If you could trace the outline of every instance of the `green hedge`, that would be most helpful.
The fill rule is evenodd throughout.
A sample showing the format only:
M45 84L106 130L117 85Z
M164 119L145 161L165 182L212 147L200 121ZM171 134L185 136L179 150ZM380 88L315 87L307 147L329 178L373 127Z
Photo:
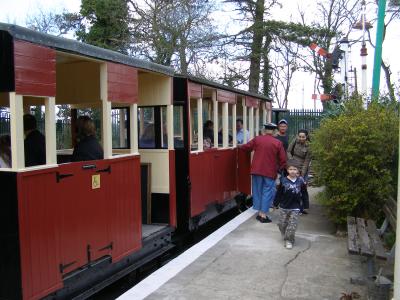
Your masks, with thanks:
M383 101L373 101L367 109L363 109L362 100L358 98L353 98L346 103L340 114L323 120L320 127L313 135L311 146L314 160L313 164L317 177L318 182L326 187L321 198L327 206L330 217L336 224L344 224L348 215L378 219L381 214L381 209L384 199L391 195L395 195L397 188L397 169L399 126L398 103Z

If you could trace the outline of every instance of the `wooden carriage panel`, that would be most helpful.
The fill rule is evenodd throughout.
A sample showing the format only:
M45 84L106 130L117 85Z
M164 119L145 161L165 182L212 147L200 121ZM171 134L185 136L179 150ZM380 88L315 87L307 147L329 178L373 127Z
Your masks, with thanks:
M190 216L193 217L203 212L205 208L204 201L206 194L205 187L206 189L206 179L207 179L205 162L206 164L206 156L202 153L191 153L189 159L189 173L191 185L190 188Z
M188 85L189 97L197 98L201 98L202 96L202 85L198 84L188 81Z
M109 179L107 190L108 207L109 213L108 219L110 223L110 239L113 244L112 257L114 262L119 260L137 250L141 248L142 235L141 202L140 167L140 156L129 156L131 157L119 158L110 160L111 172Z
M53 49L18 40L14 40L14 52L15 92L22 95L41 96L49 96L54 97L56 94L56 51Z
M138 70L135 68L121 64L111 63L107 62L107 72L108 94L108 101L127 103L138 103Z
M236 180L237 190L237 191L250 195L251 193L251 174L250 176L251 168L251 157L250 152L247 152L238 148L237 149L237 166L238 164Z
M234 93L227 91L221 90L217 90L217 101L222 102L227 102L231 104L235 104L236 102L236 96Z
M236 149L227 149L225 150L220 150L220 155L218 167L216 169L216 175L219 179L219 196L218 198L219 202L224 202L232 198L232 195L235 194L236 188L236 165L237 167L236 160Z
M55 182L56 168L38 171L18 173L18 203L21 267L23 299L39 299L63 287L61 272L59 271L60 255L60 250L58 240L58 220L60 216L60 208L58 208L60 197L54 189Z
M251 107L258 108L259 104L259 100L253 97L247 96L246 95L245 102L247 107Z

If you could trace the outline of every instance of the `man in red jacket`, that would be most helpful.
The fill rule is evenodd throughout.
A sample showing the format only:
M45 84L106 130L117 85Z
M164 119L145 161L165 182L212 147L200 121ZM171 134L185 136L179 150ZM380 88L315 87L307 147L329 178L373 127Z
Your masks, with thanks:
M277 126L273 123L264 124L265 134L256 137L240 148L246 151L254 151L254 154L251 167L252 181L253 208L259 211L257 218L261 223L270 223L271 221L267 214L276 192L275 181L278 171L284 168L286 164L286 155L282 143L273 137L273 133Z

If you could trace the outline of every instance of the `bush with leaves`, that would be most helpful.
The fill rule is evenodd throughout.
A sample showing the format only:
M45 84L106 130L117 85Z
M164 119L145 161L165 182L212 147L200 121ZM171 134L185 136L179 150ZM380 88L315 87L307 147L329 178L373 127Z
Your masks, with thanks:
M382 205L387 197L395 195L397 188L397 168L399 125L398 103L387 101L374 101L364 110L361 98L353 98L344 105L339 115L327 118L321 123L321 127L314 133L311 146L314 159L313 166L316 172L318 182L326 187L321 198L327 206L330 217L336 224L344 224L348 215L377 219L380 217Z

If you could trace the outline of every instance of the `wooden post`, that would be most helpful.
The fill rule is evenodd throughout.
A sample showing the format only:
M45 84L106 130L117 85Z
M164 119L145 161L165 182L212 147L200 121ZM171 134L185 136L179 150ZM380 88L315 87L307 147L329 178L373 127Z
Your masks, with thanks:
M236 103L232 105L232 131L233 147L236 147L237 145L236 127L236 117L237 119L236 112Z
M222 123L223 125L222 130L223 144L223 148L227 148L228 146L228 134L229 120L228 122L229 115L229 109L227 101L222 104L223 111L222 114Z
M218 107L217 96L217 92L215 91L212 92L213 111L213 115L214 131L214 141L213 141L215 149L216 148L218 148Z
M55 97L45 97L45 125L46 147L46 164L50 165L57 164L56 141L56 132L55 109Z
M255 131L255 136L258 136L259 134L259 129L260 131L259 125L260 121L259 123L259 108L256 108L255 117L255 122L256 126Z
M266 107L266 103L267 102L263 103L262 108L262 123L265 124L267 123L267 112Z
M102 63L100 70L100 95L102 106L102 127L101 125L102 131L102 140L104 155L104 159L112 158L112 139L111 116L111 102L107 100L108 96L107 75L107 67L106 63Z
M249 112L249 136L250 140L254 138L254 108L252 107L250 107Z
M130 144L131 142L130 149L130 153L133 154L138 154L138 118L137 114L138 108L137 110L137 105L136 103L130 105Z
M168 144L168 148L169 150L173 150L174 148L174 136L173 117L173 106L172 104L167 106L167 128Z
M23 95L18 95L14 92L9 93L10 119L11 146L12 158L12 169L15 170L23 169L25 167L24 146L24 141L23 118Z
M198 120L198 151L203 151L203 115L202 102L202 98L198 98L197 101Z

